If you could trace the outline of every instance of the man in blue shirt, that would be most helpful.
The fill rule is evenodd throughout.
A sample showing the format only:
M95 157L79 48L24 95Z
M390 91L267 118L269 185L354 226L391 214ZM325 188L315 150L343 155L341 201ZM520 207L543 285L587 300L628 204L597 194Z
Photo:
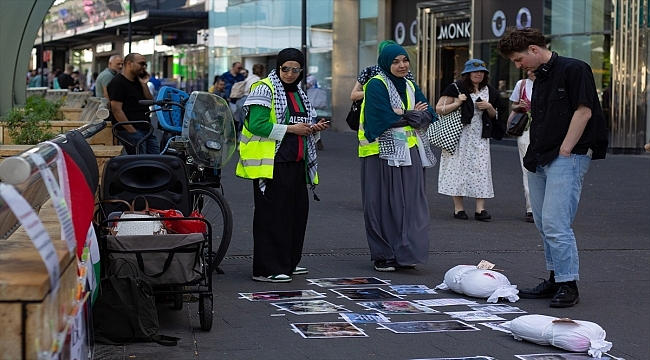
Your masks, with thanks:
M244 81L245 79L244 75L240 73L243 68L241 62L234 62L230 70L222 74L220 78L225 81L225 98L228 102L232 113L234 114L236 110L236 99L231 99L230 95L233 85L237 82Z

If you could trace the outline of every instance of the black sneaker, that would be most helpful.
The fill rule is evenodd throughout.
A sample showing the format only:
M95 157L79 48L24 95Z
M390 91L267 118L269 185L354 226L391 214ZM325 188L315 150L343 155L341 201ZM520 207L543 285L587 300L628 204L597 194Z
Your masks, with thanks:
M574 289L569 286L565 285L561 285L558 290L554 297L553 297L549 306L555 308L562 308L571 307L575 305L579 302L579 294L578 289Z
M378 261L374 261L374 267L376 271L385 272L393 272L396 270L394 266L389 266L385 260L376 260Z
M532 223L534 223L534 218L532 212L527 212L525 216L525 222Z
M475 213L475 220L488 222L487 221L491 220L491 215L488 214L487 211L483 210L479 213Z
M520 298L530 299L549 298L553 298L559 290L559 286L555 282L551 282L547 280L544 281L534 288L527 288L519 290L518 294Z
M465 211L461 210L456 213L454 213L454 217L455 219L468 220L468 216Z

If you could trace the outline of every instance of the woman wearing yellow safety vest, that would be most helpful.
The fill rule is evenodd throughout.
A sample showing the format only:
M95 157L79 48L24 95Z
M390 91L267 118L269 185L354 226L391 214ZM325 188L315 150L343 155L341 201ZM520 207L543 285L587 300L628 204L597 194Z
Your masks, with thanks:
M426 263L428 259L430 214L425 191L425 168L435 166L436 160L423 133L434 119L434 112L418 86L406 78L410 65L407 51L399 45L387 45L380 54L377 62L382 71L365 84L358 136L361 173L362 197L367 240L376 271L394 271L398 268L412 268L418 263Z
M303 77L305 61L302 53L298 49L286 48L278 54L276 68L269 73L268 77L252 85L250 93L244 104L243 110L245 118L240 144L240 159L237 165L236 176L253 180L254 204L253 234L254 242L253 265L253 280L271 282L291 282L291 275L307 274L307 269L297 266L301 259L309 208L307 185L313 188L318 182L315 139L314 134L329 127L323 118L316 124L316 113L306 95L298 85Z

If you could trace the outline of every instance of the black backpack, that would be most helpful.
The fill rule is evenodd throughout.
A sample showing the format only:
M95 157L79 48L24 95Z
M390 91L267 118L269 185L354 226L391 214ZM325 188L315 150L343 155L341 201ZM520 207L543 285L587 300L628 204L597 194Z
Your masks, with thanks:
M158 334L159 326L155 301L151 285L147 282L132 275L125 277L119 277L112 275L101 280L99 293L92 310L93 324L96 342L111 344L122 344L130 342L144 342L153 341L161 345L172 346L177 345L177 338Z
M360 117L361 113L361 105L363 100L355 100L357 101L353 101L351 108L346 118L346 121L349 126L352 130L357 131L359 130Z

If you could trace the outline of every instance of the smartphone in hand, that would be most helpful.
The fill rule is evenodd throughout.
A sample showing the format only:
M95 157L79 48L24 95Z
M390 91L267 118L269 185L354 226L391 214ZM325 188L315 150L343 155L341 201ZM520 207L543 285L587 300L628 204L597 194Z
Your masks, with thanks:
M138 76L141 77L139 78L143 79L147 77L149 75L148 72L144 71L146 72L144 72Z
M325 121L321 123L311 124L310 127L313 127L315 125L321 124L325 125L323 124L328 124L332 122L330 120L326 120L328 121Z

